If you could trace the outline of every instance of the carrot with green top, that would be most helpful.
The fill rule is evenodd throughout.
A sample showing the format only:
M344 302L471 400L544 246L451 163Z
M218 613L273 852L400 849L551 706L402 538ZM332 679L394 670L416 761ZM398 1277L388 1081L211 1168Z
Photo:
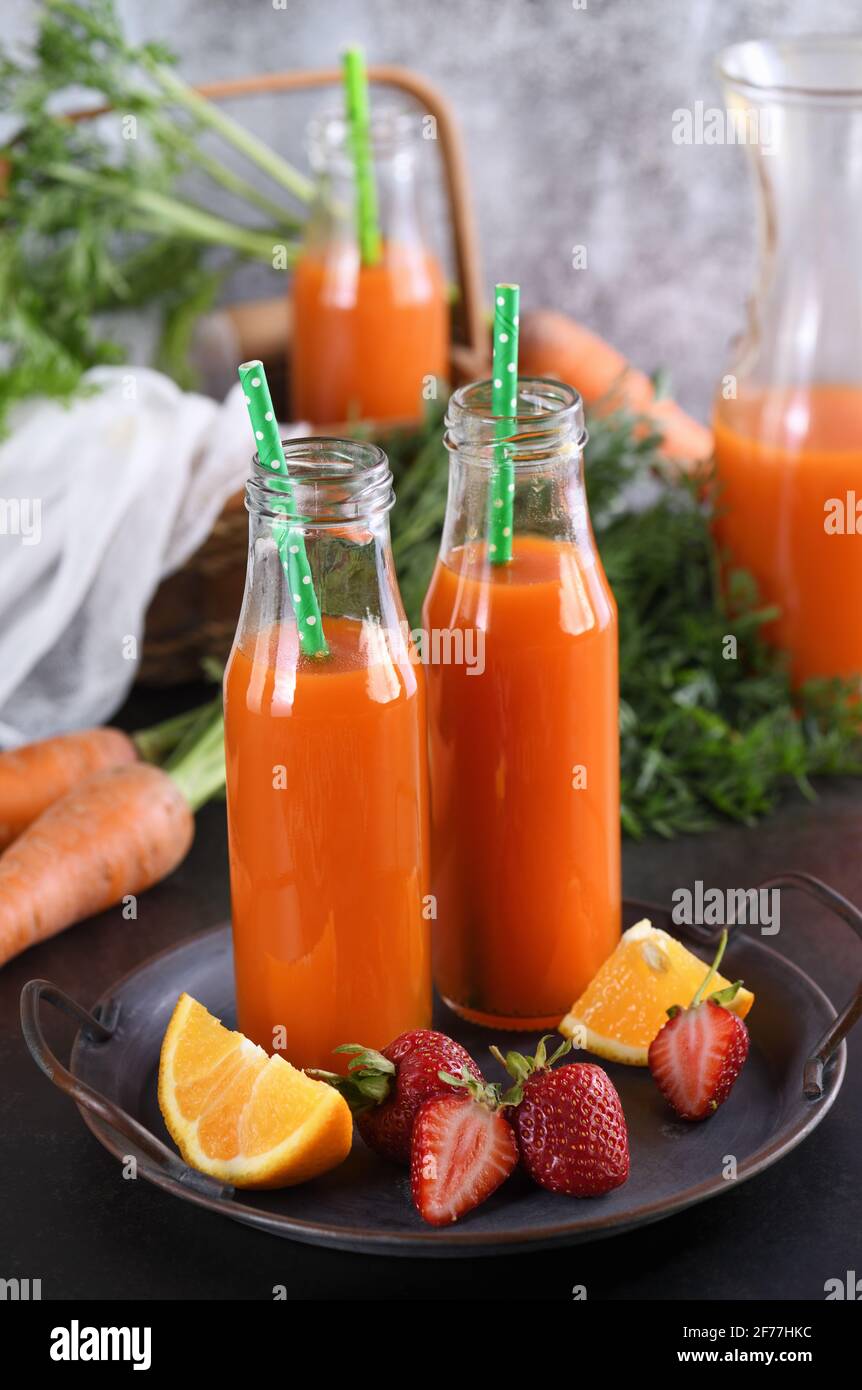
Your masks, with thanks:
M0 851L6 848L46 809L89 777L109 768L126 766L137 761L159 762L171 753L190 732L212 716L217 704L210 700L206 705L178 715L158 725L129 735L113 727L97 727L58 735L0 753Z
M186 856L194 838L194 811L224 787L223 721L220 712L213 716L190 748L182 746L164 770L142 762L130 762L95 773L58 800L28 826L0 858L0 964L76 922L111 907L129 895L137 895L172 872Z

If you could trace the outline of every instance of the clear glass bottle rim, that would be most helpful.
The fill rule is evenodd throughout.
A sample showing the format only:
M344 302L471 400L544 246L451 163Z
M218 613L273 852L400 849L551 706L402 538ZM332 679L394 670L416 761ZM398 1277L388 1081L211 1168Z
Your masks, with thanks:
M716 57L716 70L722 82L756 100L793 101L819 103L862 104L862 35L812 34L772 40L751 40L733 44L721 50Z
M582 451L588 440L582 398L574 388L556 379L519 377L517 391L518 410L515 417L501 417L494 414L492 408L493 383L491 379L471 383L457 389L451 396L446 414L444 442L448 450L490 467L497 461L500 443L506 444L508 460L516 466L536 466L568 449ZM506 432L501 441L498 430L501 420L505 421Z
M282 440L287 468L286 475L262 464L257 453L253 456L251 473L246 484L246 508L255 515L283 520L285 516L314 527L341 526L348 522L381 515L389 511L395 500L392 475L386 453L379 446L361 440L324 437L303 437ZM291 496L289 508L284 507L288 489Z

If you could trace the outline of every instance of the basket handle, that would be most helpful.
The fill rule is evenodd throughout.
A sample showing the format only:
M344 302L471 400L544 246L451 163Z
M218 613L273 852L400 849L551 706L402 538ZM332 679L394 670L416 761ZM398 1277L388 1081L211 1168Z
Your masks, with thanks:
M862 1015L862 979L852 996L818 1042L803 1067L803 1092L807 1099L816 1100L822 1098L824 1070L836 1050ZM799 871L789 871L769 878L757 885L754 891L788 888L803 892L846 922L862 941L862 912L839 892L813 875ZM706 945L716 944L723 928L707 929L701 927L695 930L687 929L690 936ZM728 928L739 924L727 923Z
M72 1075L59 1061L46 1042L41 1025L40 1008L43 1000L74 1019L79 1024L88 1040L96 1043L107 1042L114 1034L117 1025L118 1011L110 1005L98 1014L89 1012L58 987L47 980L35 979L24 985L20 1001L20 1015L23 1035L31 1056L49 1080L79 1105L104 1122L115 1132L137 1147L154 1165L138 1164L141 1176L193 1190L206 1198L223 1200L233 1197L233 1187L217 1181L188 1166L160 1140L124 1110L92 1087Z
M370 82L399 89L413 98L436 122L451 220L459 295L459 309L464 342L459 347L467 375L481 375L487 368L489 357L489 334L484 312L478 241L463 143L453 107L433 83L408 68L398 65L369 66L368 77ZM213 101L266 93L309 89L342 84L342 74L339 67L263 74L244 78L203 83L193 87L196 92ZM69 113L70 120L87 120L105 113L110 107L102 106Z

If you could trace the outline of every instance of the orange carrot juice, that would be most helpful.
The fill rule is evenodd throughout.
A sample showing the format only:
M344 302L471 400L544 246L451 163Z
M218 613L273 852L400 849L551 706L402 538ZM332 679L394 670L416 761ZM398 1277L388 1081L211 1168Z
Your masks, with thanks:
M448 376L448 311L443 273L435 258L420 244L386 242L379 263L368 265L360 264L358 248L348 244L305 253L296 265L293 281L292 409L293 417L319 424L362 418L385 420L420 418L423 406L423 391L430 377L442 383Z
M730 563L749 571L756 579L763 604L779 606L781 614L765 631L769 639L789 653L792 680L797 684L816 676L847 676L862 673L862 508L856 516L857 499L862 503L862 389L850 387L816 386L797 390L774 390L718 403L714 423L719 515L715 527L718 544L730 553Z
M428 891L424 685L422 670L379 623L325 617L329 656L324 659L296 655L296 629L278 626L241 640L230 658L225 688L228 812L238 1024L243 1033L271 1051L278 1049L295 1065L333 1068L332 1048L354 1040L380 1048L403 1030L428 1026L430 1018L429 926L423 897Z
M616 606L598 559L567 542L516 532L511 563L489 566L485 541L472 542L440 558L423 611L425 630L478 630L484 641L484 671L461 664L433 664L428 667L432 784L432 849L437 912L435 927L435 975L440 992L459 1013L477 1022L504 1027L553 1027L619 941L621 914Z

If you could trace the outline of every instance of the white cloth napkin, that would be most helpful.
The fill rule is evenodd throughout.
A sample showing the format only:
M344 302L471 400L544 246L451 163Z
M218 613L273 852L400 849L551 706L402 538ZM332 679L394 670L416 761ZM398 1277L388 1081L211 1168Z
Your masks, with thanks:
M50 734L104 722L117 710L134 679L147 606L161 579L181 567L207 537L225 502L246 478L253 441L238 383L222 403L180 390L170 379L146 367L93 369L87 380L99 390L67 407L44 399L16 408L11 435L0 444L0 746L11 746Z

